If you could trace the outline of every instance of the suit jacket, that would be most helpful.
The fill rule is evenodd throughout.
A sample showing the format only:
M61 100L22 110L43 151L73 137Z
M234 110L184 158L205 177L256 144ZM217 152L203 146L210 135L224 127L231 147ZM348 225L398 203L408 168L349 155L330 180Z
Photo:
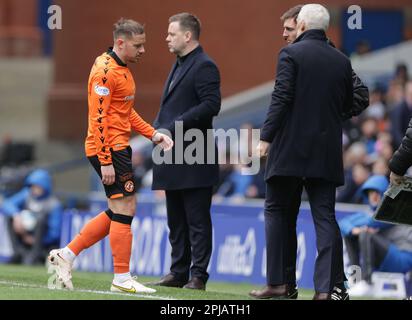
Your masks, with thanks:
M390 113L391 127L391 132L393 139L393 145L395 149L399 147L402 142L405 133L408 128L409 123L409 119L411 119L412 115L412 109L409 108L405 100L404 100L396 106Z
M390 161L389 166L390 170L396 174L402 176L406 173L409 167L412 166L412 117L409 123L409 125L401 144L398 149L394 154Z
M204 164L179 163L173 155L173 164L154 164L152 189L175 190L191 188L208 187L212 186L218 182L219 169L217 161L217 148L213 137L211 146L215 155L215 160L213 164L207 164L207 129L213 129L213 117L219 113L221 104L220 83L220 77L218 69L213 60L204 53L202 47L199 46L188 55L181 67L180 73L169 89L174 71L177 67L177 61L173 66L165 85L159 112L153 125L157 129L166 129L170 131L174 140L176 139L175 132L175 121L183 121L183 133L186 133L189 129L196 128L200 130L204 138L203 146L205 155L203 159ZM183 144L183 151L195 140L187 141L176 140L172 152L174 156L178 143Z
M271 143L268 156L265 178L267 180L274 176L289 176L315 178L322 178L340 185L344 183L342 152L342 115L349 112L353 105L352 67L349 59L339 51L328 44L324 30L308 30L299 36L294 43L282 49L279 54L275 87L272 96L272 101L268 111L267 117L261 132L261 140Z
M359 115L361 113L369 106L369 91L368 87L364 84L357 74L352 70L353 94L353 104L351 109L347 110L342 114L342 119L346 120ZM327 39L328 44L335 48L334 43L329 39Z

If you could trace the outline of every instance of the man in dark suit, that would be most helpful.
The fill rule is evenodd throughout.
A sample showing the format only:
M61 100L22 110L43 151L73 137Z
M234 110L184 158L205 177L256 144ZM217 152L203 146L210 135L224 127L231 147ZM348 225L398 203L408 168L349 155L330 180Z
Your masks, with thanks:
M343 119L348 119L353 116L357 116L365 109L369 106L369 91L367 87L352 69L353 95L353 101L352 108L347 110L342 116ZM293 43L297 37L297 17L303 5L296 5L285 12L280 18L283 23L283 39L289 44ZM288 284L294 288L296 285L296 252L292 250L288 256L288 260L290 264L287 268L288 272ZM299 209L300 201L296 201L290 209L294 216L295 211ZM297 290L293 290L293 296L297 296ZM334 47L334 45L328 38L328 43Z
M356 73L352 69L353 93L353 103L352 107L343 114L343 119L347 120L353 117L357 116L365 110L369 105L369 92L368 88L362 81ZM285 12L280 18L283 23L283 37L285 41L289 44L293 43L297 37L297 17L303 5L296 5ZM335 47L332 41L328 38L328 42L331 46Z
M206 55L199 44L200 22L193 14L183 13L172 16L169 20L168 35L166 39L170 52L176 54L177 60L172 69L166 82L159 112L153 126L158 129L167 129L178 142L173 151L173 158L172 163L154 164L153 171L153 190L165 190L166 198L168 225L170 230L169 238L172 248L172 260L170 272L159 281L157 285L180 287L205 290L208 277L207 269L212 250L212 226L210 212L212 193L212 188L218 181L219 170L217 161L207 161L208 152L217 153L214 138L211 144L207 142L208 130L213 129L212 125L213 117L219 113L221 103L219 70L213 61ZM196 129L203 137L201 161L193 163L181 154L192 141L184 141L183 136L189 129ZM179 154L179 145L182 147Z
M261 132L261 140L257 149L260 156L268 156L265 178L267 187L265 206L265 223L267 254L267 285L261 290L254 290L249 294L256 298L297 298L291 259L297 250L296 231L296 222L300 204L302 190L304 186L308 194L315 226L318 254L314 273L315 292L314 299L330 299L343 300L348 298L344 284L343 256L342 239L335 215L335 195L336 187L343 184L342 139L342 120L352 107L353 99L352 70L349 59L340 52L328 44L325 32L329 24L329 13L323 6L315 4L303 6L298 16L298 37L294 42L280 51L277 69L276 82L266 120Z

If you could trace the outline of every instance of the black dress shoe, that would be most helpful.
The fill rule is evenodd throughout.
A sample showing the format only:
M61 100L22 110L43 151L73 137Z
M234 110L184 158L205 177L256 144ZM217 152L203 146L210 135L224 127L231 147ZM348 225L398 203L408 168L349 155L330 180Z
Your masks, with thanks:
M204 290L206 289L206 285L204 281L201 279L197 277L192 277L192 279L182 288L191 289L200 290Z
M169 273L163 277L157 282L148 283L150 284L150 285L170 287L176 287L181 288L185 285L186 281L182 281L176 278L173 274Z
M252 297L258 299L297 299L298 295L298 291L295 285L289 285L285 284L283 285L278 285L274 286L270 285L265 286L262 290L253 290L248 294Z

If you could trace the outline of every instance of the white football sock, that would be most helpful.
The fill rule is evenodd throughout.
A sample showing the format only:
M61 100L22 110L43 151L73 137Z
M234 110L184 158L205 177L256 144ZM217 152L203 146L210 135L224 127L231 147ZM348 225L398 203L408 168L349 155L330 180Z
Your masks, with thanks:
M122 283L130 279L131 277L131 275L129 271L128 273L114 274L114 282L118 283Z
M63 258L71 263L73 263L73 262L77 256L75 254L71 249L66 246L66 247L61 250L61 254Z

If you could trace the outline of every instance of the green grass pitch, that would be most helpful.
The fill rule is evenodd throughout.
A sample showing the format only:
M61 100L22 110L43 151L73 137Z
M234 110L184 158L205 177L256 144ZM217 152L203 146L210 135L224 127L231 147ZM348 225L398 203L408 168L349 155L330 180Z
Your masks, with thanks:
M34 267L14 265L0 265L0 300L41 300L45 299L50 300L121 300L127 299L172 300L249 300L248 292L261 286L247 283L239 284L210 281L209 280L206 292L186 289L159 287L153 287L158 291L153 294L130 294L114 293L110 292L110 286L113 275L109 273L105 273L73 272L73 282L75 289L74 291L59 290L52 290L48 289L48 280L51 275L47 273L46 267ZM313 291L299 289L299 299L311 299L313 295ZM139 277L139 281L145 284L159 278Z

